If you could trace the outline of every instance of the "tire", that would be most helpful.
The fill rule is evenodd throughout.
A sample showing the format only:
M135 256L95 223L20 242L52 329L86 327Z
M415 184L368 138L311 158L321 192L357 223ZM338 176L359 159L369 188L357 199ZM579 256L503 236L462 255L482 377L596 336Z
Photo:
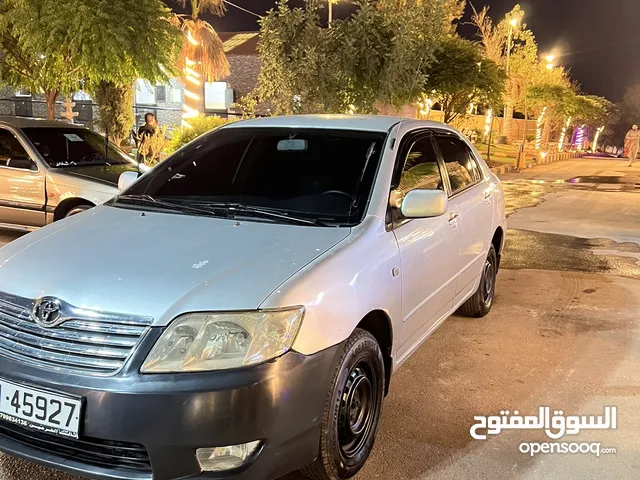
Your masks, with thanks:
M352 477L363 467L372 449L379 426L385 389L385 374L383 357L378 343L371 333L357 328L345 343L335 363L329 392L325 404L322 420L319 455L315 462L301 471L305 476L314 480L344 480Z
M481 318L487 315L490 311L493 304L495 293L496 278L498 269L498 261L495 247L491 244L483 270L478 289L460 308L461 313L467 316Z
M87 204L80 204L82 205L77 205L73 207L66 212L64 216L64 218L66 218L83 212L91 208L92 208L92 206Z

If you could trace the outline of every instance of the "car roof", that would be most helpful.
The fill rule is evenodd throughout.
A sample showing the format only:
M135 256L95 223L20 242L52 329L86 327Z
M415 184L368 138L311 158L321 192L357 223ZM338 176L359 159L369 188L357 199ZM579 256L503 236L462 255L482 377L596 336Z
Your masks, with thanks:
M394 126L402 122L407 122L427 128L447 128L444 124L438 122L418 120L392 116L372 115L297 115L266 117L245 120L231 123L223 128L244 128L261 127L284 128L316 128L387 132Z
M7 125L19 128L28 127L44 127L59 128L63 127L68 128L87 128L80 125L68 123L69 122L63 121L49 120L33 118L6 116L0 116L0 124Z

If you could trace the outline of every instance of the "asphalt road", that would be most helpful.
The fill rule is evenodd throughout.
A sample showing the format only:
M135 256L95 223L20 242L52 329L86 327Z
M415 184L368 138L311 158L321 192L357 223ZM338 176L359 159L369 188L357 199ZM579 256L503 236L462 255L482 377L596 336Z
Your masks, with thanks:
M497 287L496 303L491 314L482 321L455 316L443 325L394 376L385 403L382 425L372 456L356 480L507 479L636 479L640 470L640 334L640 192L640 167L628 168L625 161L580 159L551 164L505 176L511 228ZM599 456L559 454L530 456L519 452L519 443L550 441L542 433L519 430L507 431L483 441L473 440L468 431L476 415L495 415L505 409L534 415L539 406L549 406L572 415L601 415L604 406L618 406L617 430L584 431L562 441L593 442L616 449L618 453ZM73 480L71 477L0 454L0 480ZM301 476L292 473L285 480L302 480Z

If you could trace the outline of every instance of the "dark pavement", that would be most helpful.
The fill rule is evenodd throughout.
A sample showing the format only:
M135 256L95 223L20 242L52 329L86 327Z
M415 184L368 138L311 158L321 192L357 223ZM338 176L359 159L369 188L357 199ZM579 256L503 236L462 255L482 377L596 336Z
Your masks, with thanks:
M385 402L382 424L373 454L357 480L506 479L637 479L640 466L640 312L640 188L640 166L629 169L624 161L580 159L545 165L504 177L510 214L508 240L498 281L495 308L483 321L454 315L414 354L392 379L390 393ZM495 415L504 408L534 414L539 406L550 406L574 415L598 415L605 406L618 406L618 430L584 431L569 441L596 441L618 450L616 455L541 455L533 458L517 451L521 441L548 441L541 433L512 430L484 441L473 440L468 433L476 415ZM0 455L0 480L72 480L69 476ZM617 183L590 178L590 182L570 182L575 177L621 177ZM302 480L302 476L291 474L285 480Z

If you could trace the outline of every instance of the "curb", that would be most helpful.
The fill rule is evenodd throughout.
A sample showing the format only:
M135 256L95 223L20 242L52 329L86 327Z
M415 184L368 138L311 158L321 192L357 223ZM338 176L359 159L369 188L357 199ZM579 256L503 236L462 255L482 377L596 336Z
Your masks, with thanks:
M550 154L543 158L536 158L534 163L530 163L526 165L526 168L532 168L539 165L574 158L580 158L584 157L584 153L558 153L554 154ZM492 172L497 175L502 175L510 172L516 170L516 166L512 164L491 168Z

